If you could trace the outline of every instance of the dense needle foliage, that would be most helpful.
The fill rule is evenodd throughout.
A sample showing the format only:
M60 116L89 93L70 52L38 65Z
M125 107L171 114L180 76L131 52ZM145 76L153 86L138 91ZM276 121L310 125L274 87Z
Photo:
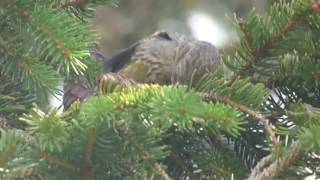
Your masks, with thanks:
M0 5L0 149L0 175L1 179L142 179L238 179L263 179L275 177L284 179L301 178L312 172L319 176L320 126L320 59L320 3L315 0L306 0L276 1L265 15L258 15L254 10L244 19L235 18L233 22L240 38L233 55L222 57L224 64L233 75L224 78L221 72L212 72L190 86L175 85L165 86L118 82L110 82L107 77L118 76L114 74L107 74L99 78L100 82L95 96L82 104L75 102L64 113L47 106L49 94L57 95L61 93L57 88L59 83L75 76L91 81L101 74L98 63L89 55L96 41L96 35L90 29L89 22L98 4L117 4L111 0L23 0L1 0Z

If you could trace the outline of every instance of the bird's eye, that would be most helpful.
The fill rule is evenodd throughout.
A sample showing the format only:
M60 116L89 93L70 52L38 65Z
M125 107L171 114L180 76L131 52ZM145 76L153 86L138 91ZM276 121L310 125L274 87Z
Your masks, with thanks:
M155 35L158 35L156 36L166 40L172 40L172 39L167 32L159 32Z

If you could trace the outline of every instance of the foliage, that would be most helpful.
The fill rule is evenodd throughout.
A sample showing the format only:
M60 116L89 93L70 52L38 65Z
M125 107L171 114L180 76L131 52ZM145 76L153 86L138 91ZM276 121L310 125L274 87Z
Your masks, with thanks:
M254 11L244 20L235 20L234 25L238 30L241 40L237 51L233 57L224 57L224 62L234 73L228 84L232 86L237 83L239 78L247 77L251 77L253 82L259 82L264 84L271 89L271 94L268 99L264 104L263 112L276 127L279 139L285 146L289 146L293 140L300 139L303 146L308 152L318 152L317 147L317 142L314 138L318 137L316 131L318 124L317 108L319 107L318 78L316 74L318 70L318 53L316 49L319 45L316 36L319 32L319 3L315 1L293 0L295 1L280 1L272 5L267 16L259 16ZM302 176L308 174L302 170L306 167L315 170L316 165L309 163L311 166L302 163L308 161L315 163L320 161L317 157L308 155L306 159L299 161L296 168L290 172L294 172L294 176ZM252 141L252 137L256 137L261 138L260 133L255 133L245 140L244 145ZM262 145L263 149L268 148L263 141L255 138L254 145ZM254 129L254 131L258 132L262 129L254 125L248 128ZM284 177L291 177L289 171ZM257 151L251 155L256 157ZM246 134L251 134L251 130ZM319 173L318 170L313 173Z
M76 76L90 83L102 72L98 65L89 54L94 45L96 37L90 30L88 22L98 4L116 3L110 0L59 1L55 0L35 1L3 0L0 4L0 80L0 126L1 130L0 145L0 178L5 179L187 179L229 179L233 176L237 179L264 179L272 177L289 178L304 176L308 174L304 169L308 168L319 176L319 118L319 65L318 58L320 23L319 15L320 3L313 0L276 1L270 8L267 15L259 15L253 10L245 20L235 19L234 24L241 39L233 56L223 56L223 61L226 67L234 73L230 78L223 77L221 72L213 72L206 75L198 82L194 82L188 87L181 85L172 85L166 86L139 84L124 78L115 78L111 85L105 78L113 74L100 76L99 92L84 103L75 102L63 113L45 106L48 94L59 94L57 87L59 82Z

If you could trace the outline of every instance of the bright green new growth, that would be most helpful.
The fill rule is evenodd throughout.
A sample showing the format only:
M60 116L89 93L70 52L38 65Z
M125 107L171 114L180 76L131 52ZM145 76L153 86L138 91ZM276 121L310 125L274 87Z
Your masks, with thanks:
M61 115L55 110L47 114L35 107L30 114L20 118L30 126L25 132L33 137L20 137L20 141L30 138L28 145L23 151L15 155L22 156L34 153L48 161L39 162L39 166L52 163L58 165L46 170L42 169L41 174L50 173L54 168L56 172L61 171L62 175L65 171L71 171L69 177L76 175L81 176L81 167L88 162L83 161L88 149L86 142L91 138L90 130L93 129L95 139L90 148L93 152L88 165L93 166L94 177L100 177L111 178L118 174L122 177L128 172L123 168L127 167L138 168L145 173L158 174L157 170L149 167L154 165L156 160L163 160L169 157L172 152L170 144L163 143L167 140L174 141L180 133L190 136L195 133L200 133L205 129L213 132L217 137L223 132L235 137L240 134L241 126L244 122L242 113L228 106L218 103L209 103L203 102L200 96L195 92L187 92L186 88L177 86L144 86L140 87L127 88L106 96L97 96L84 103L79 111L73 108ZM200 134L194 142L209 146L208 142L204 142ZM109 176L101 169L112 166L120 169L109 169ZM70 164L76 167L72 171L62 164ZM51 156L57 156L58 162L52 161ZM142 167L135 167L139 161ZM3 177L10 177L10 172ZM3 152L10 150L5 148Z

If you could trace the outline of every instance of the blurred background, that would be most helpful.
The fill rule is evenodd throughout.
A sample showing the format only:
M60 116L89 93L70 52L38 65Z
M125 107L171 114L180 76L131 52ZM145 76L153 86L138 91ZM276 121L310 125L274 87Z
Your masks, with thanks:
M258 13L264 13L270 3L268 0L184 0L129 0L131 1L120 0L118 7L106 6L102 6L98 8L95 19L93 19L93 25L100 37L100 44L103 52L109 57L118 50L126 47L144 37L160 29L175 32L191 35L198 39L211 42L220 49L229 47L233 42L237 42L238 39L233 27L231 21L235 16L239 18L244 18L254 7Z

